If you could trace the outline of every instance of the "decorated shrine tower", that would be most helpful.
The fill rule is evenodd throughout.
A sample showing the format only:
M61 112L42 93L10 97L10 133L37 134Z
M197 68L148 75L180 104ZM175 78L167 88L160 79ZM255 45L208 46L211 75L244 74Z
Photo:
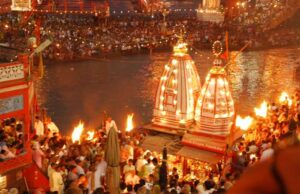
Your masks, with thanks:
M183 38L179 38L178 43L174 46L172 55L169 61L165 66L165 68L159 84L156 96L153 117L153 125L154 125L166 128L167 133L168 128L185 129L189 128L193 124L196 104L197 99L199 95L201 87L200 84L200 79L195 66L194 62L188 53L187 44L183 42Z
M234 102L232 98L227 78L227 75L223 66L222 61L219 56L222 52L222 48L219 53L216 53L215 48L216 44L222 44L217 41L214 45L214 53L217 57L214 61L214 65L210 71L207 76L199 97L197 103L195 118L197 124L197 128L196 132L212 135L218 136L225 137L230 134L230 129L234 114Z

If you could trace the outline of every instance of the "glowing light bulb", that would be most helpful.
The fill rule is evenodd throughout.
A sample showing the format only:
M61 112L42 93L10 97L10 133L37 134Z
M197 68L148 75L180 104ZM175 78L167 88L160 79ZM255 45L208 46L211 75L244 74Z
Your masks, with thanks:
M192 94L193 93L193 89L189 89L189 93Z
M160 99L163 100L164 100L164 96L160 96Z
M213 109L214 107L214 105L210 103L208 105L208 109Z
M174 94L177 94L178 93L177 90L174 90Z
M162 111L161 113L162 115L166 115L166 111Z
M163 110L163 106L164 105L160 104L159 109L162 110Z
M177 110L176 113L177 116L180 115L180 110Z
M177 100L174 100L173 103L175 106L177 104Z
M182 119L178 122L181 124L185 124L186 123L185 119Z
M172 63L174 66L178 64L178 62L175 58L174 60L173 58Z
M164 91L165 90L165 86L163 85L162 84L161 90Z
M165 69L168 71L170 68L168 65L165 65Z
M220 86L224 86L224 80L220 78L218 79L218 83Z

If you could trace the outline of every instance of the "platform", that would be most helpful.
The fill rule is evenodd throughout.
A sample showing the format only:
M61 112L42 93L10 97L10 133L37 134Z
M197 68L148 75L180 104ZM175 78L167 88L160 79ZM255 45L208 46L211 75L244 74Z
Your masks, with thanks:
M224 22L224 14L220 12L212 12L208 11L206 12L205 10L201 10L197 12L197 16L198 20L203 21L219 23Z

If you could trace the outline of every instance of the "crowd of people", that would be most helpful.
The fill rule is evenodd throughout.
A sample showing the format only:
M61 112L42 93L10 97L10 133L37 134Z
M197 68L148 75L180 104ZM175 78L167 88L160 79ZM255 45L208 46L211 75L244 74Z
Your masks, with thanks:
M115 130L119 133L120 149L120 156L121 178L120 189L121 193L134 194L144 194L148 193L155 194L165 193L176 194L198 194L223 193L229 190L233 186L245 169L249 168L257 163L267 160L274 155L275 150L282 149L292 142L293 143L299 139L300 121L300 91L297 91L292 97L280 102L276 102L268 104L268 112L266 117L256 116L255 121L251 126L244 134L242 138L234 143L231 150L231 159L223 160L216 164L200 163L207 170L200 172L196 170L182 170L185 167L173 165L169 155L166 163L168 168L166 172L167 178L167 182L161 180L166 180L162 176L164 171L162 170L164 161L161 153L143 149L140 145L148 134L148 131L134 131L124 135L118 130L115 122L109 117L102 122L100 127L95 132L94 137L89 137L89 134L82 134L80 141L74 141L69 137L61 136L58 128L50 118L43 121L38 117L35 118L35 134L32 138L31 144L33 160L39 168L45 172L49 179L51 193L79 194L84 193L93 194L108 193L106 176L108 167L104 157L105 153L105 146L108 134L110 130ZM19 137L18 132L21 127L19 123L14 119L9 119L2 123L1 137L8 135L11 137ZM17 154L11 145L15 143L4 142L2 137L1 146L1 150L9 149L11 154ZM15 145L21 145L18 141ZM7 140L10 138L3 138Z
M0 163L4 161L9 159L14 158L18 155L19 155L25 152L24 142L23 123L22 121L15 118L11 118L3 120L2 120L0 124Z
M218 23L199 21L195 13L176 18L172 12L165 16L160 12L149 15L145 15L144 17L124 14L117 17L103 18L88 14L82 15L54 14L42 14L36 15L30 20L28 24L20 27L19 23L23 20L20 16L11 13L0 16L0 22L4 27L4 31L0 33L0 41L7 44L12 47L19 48L21 45L26 46L26 41L30 36L35 35L36 21L40 19L42 23L40 27L41 40L52 39L53 41L52 45L43 52L44 57L49 59L66 60L70 60L78 58L86 58L118 53L124 53L128 54L157 49L170 49L176 40L180 29L185 29L185 38L191 48L200 49L210 48L212 44L215 40L225 40L225 31L229 32L230 49L241 49L247 42L251 42L248 47L254 49L278 46L295 45L299 44L300 38L300 31L297 29L269 33L265 30L267 25L275 18L274 14L278 14L278 11L287 10L283 5L277 7L267 7L261 8L256 11L243 12L239 16L232 19L226 19L224 22Z

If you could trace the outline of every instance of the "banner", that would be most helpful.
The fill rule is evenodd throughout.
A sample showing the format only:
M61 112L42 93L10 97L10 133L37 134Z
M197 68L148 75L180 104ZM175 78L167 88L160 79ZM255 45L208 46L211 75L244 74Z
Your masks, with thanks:
M14 11L31 11L32 7L31 4L31 0L12 0L11 10Z

